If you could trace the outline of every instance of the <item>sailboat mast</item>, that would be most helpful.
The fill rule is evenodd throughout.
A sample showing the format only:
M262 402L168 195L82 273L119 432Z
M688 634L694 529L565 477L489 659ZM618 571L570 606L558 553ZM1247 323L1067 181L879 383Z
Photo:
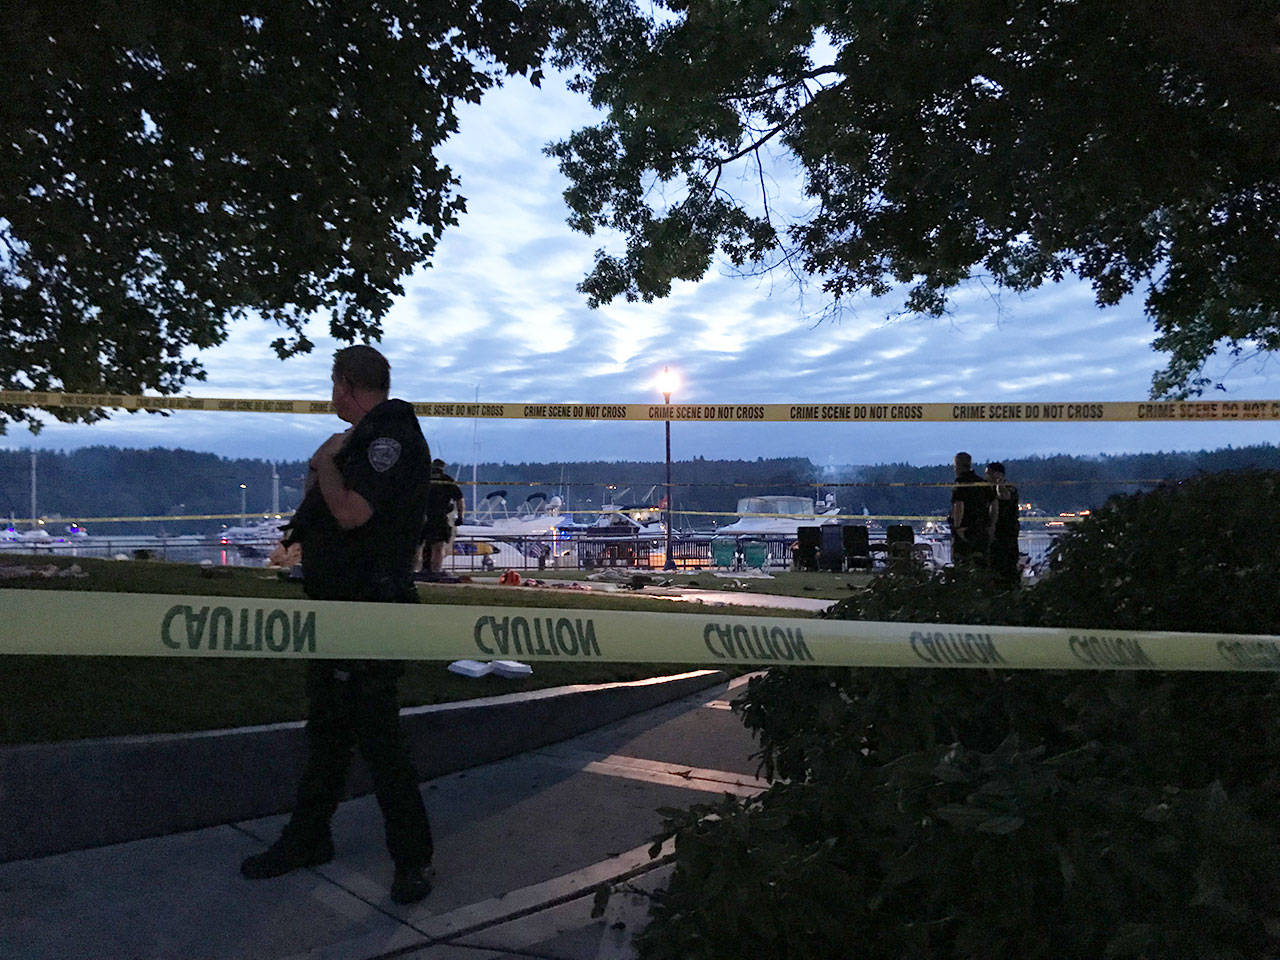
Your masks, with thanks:
M478 429L479 417L473 419L473 452L472 475L472 489L473 497L472 512L473 516L478 512L478 505L477 463L479 454ZM475 401L478 406L479 392L478 385L475 390Z

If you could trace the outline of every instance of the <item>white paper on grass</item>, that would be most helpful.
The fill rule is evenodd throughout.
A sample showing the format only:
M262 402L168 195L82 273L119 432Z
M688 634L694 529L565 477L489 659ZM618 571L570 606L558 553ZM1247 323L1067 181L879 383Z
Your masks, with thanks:
M465 659L452 662L447 667L448 671L463 676L477 678L493 672L495 666L491 663Z
M533 672L531 666L521 662L505 660L492 661L491 665L494 672L501 676L510 678L530 675Z

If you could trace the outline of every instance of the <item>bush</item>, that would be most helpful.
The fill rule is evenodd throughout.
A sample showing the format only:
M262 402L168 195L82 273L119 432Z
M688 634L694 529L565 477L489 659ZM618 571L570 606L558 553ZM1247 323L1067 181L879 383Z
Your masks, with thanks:
M760 797L672 814L667 827L677 838L677 869L638 942L644 958L778 957L953 958L1255 958L1280 956L1280 912L1271 895L1280 879L1274 854L1280 774L1280 688L1272 674L776 669L751 684L741 713L761 741L764 770L781 781ZM1279 564L1271 549L1279 475L1256 472L1209 476L1148 494L1113 499L1058 546L1049 578L1029 589L1008 592L976 571L880 578L833 615L866 619L1275 633Z
M1052 562L1053 574L1031 592L1040 622L1085 627L1275 633L1280 622L1275 599L1280 596L1280 564L1275 553L1280 531L1280 473L1273 471L1239 471L1202 476L1145 494L1114 498L1060 542Z

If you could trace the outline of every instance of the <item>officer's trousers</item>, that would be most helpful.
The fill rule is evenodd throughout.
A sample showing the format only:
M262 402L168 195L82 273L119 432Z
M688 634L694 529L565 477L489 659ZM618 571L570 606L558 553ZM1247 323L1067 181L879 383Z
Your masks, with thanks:
M1020 580L1019 564L1020 558L1019 544L1015 533L1014 538L997 538L991 545L989 556L989 563L992 570L997 579L1007 584L1015 586L1019 584Z
M426 866L432 861L433 846L428 820L399 720L396 681L402 669L398 663L373 661L312 661L308 664L307 689L309 705L306 732L310 753L299 787L297 804L285 834L286 841L307 845L329 836L330 821L343 795L354 747L358 746L372 778L375 793L385 820L387 846L393 860L399 865Z
M959 566L963 565L982 566L986 564L986 556L985 543L980 541L972 535L968 537L958 537L953 534L951 545L952 565Z

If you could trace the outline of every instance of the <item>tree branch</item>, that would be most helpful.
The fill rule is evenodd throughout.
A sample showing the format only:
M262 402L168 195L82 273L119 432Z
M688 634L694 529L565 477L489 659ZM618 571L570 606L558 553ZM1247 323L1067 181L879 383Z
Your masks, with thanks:
M756 91L735 96L731 95L726 97L726 101L736 101L756 99L771 95L822 76L842 73L839 68L831 65L802 73L782 83Z

